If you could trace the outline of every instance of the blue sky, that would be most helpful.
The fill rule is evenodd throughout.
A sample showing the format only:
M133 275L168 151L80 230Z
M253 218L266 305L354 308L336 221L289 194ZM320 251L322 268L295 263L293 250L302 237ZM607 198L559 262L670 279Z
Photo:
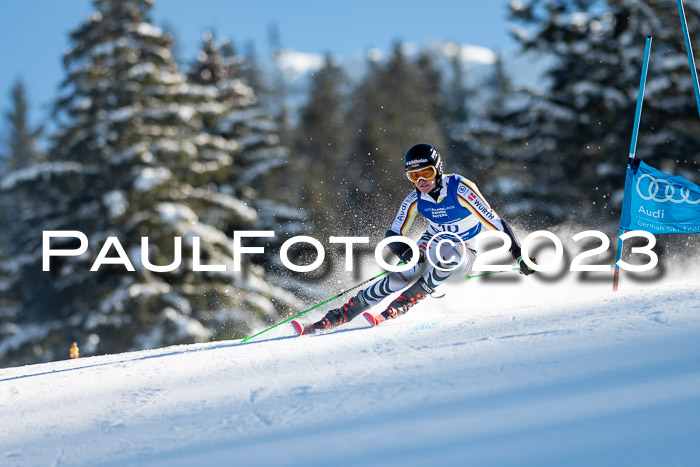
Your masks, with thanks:
M183 58L189 61L194 55L201 41L203 30L214 28L218 35L230 37L240 50L246 42L253 42L258 54L269 53L268 31L273 23L278 26L282 46L306 52L329 52L343 56L353 55L374 47L387 49L397 40L419 44L440 40L446 40L483 46L504 51L515 46L507 31L506 2L501 0L300 0L154 0L153 18L157 26L169 24L175 31ZM45 118L64 74L61 63L62 54L68 46L68 33L82 23L93 9L91 0L4 0L0 20L0 61L2 68L0 75L0 110L4 116L9 108L9 91L15 79L20 76L27 86L31 107L31 118L35 123Z

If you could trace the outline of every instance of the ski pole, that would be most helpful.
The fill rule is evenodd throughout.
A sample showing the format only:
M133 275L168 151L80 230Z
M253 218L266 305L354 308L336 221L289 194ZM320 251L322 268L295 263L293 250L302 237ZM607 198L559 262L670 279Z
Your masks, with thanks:
M241 343L247 342L251 339L256 337L270 330L288 322L303 315L340 297L351 291L360 287L390 272L391 271L385 271L381 273L356 285L349 289L342 291L338 294L331 298L308 309L297 314L266 329L246 338L242 339ZM399 265L404 264L400 263Z
M515 271L520 270L517 267L510 270L496 271L488 272L480 274L474 275L466 275L465 279L468 280L478 277L489 275Z

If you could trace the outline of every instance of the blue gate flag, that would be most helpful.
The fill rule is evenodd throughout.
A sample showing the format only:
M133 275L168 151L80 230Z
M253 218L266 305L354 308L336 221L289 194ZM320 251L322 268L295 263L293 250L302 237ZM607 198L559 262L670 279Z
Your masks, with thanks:
M620 228L628 230L642 230L655 234L678 233L700 233L700 187L681 177L667 174L652 167L640 160L636 160L627 170Z

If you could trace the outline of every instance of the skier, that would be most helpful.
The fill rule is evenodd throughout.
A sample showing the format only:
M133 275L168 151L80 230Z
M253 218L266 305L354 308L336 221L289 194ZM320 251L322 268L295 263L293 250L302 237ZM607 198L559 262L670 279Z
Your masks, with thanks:
M291 322L299 335L332 329L351 320L393 293L405 289L379 316L365 315L372 324L405 314L410 308L433 293L437 287L455 272L467 271L475 259L475 252L468 243L485 228L503 231L511 240L510 252L517 261L520 274L529 275L534 272L522 259L520 244L509 224L495 213L484 199L474 183L458 174L443 174L442 159L436 148L429 144L422 143L412 146L406 153L404 159L405 172L415 189L404 199L392 224L385 237L404 236L418 212L429 221L429 226L418 242L420 256L418 263L408 270L392 273L380 281L367 287L341 307L331 310L318 322L304 326L295 321ZM392 242L388 246L406 265L411 261L413 253L409 245L399 242ZM441 243L439 253L436 247L442 238L462 241L463 248L458 244ZM427 257L431 260L421 275ZM405 287L420 275L419 279L409 287Z

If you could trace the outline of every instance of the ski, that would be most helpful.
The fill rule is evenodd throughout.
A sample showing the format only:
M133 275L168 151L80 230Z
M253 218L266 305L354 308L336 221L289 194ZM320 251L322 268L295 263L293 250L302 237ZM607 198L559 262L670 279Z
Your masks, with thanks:
M381 314L373 315L368 312L364 312L366 313L363 313L364 318L368 321L371 327L373 327L385 321L385 319Z
M324 330L320 330L315 328L313 323L307 324L303 324L296 320L291 320L291 324L297 337L301 336L306 335L316 334L323 331L330 331L331 329ZM373 327L387 320L381 314L373 315L368 312L364 312L363 316L369 323L371 327Z
M307 324L302 324L295 320L292 320L291 323L292 326L298 337L299 336L313 334L316 332L313 323Z

